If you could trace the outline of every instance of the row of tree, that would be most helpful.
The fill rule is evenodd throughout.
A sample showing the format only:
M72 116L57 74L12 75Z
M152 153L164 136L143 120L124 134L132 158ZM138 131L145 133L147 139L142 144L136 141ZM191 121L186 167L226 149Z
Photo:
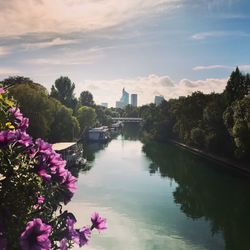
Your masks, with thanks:
M112 122L111 117L116 112L95 104L92 94L88 91L81 92L80 97L76 98L74 93L75 89L75 84L67 77L61 77L57 79L51 89L50 93L41 84L35 83L30 79L25 77L15 76L17 77L10 77L2 81L1 84L8 89L10 95L14 97L17 101L25 116L29 118L30 122L29 133L35 138L42 137L52 142L67 141L77 139L84 135L85 131L92 126L108 125Z
M250 98L249 94L250 88L250 79L249 74L244 74L237 68L232 73L223 94L210 93L212 94L204 94L200 92L195 92L190 96L165 101L158 107L152 104L143 106L138 111L140 116L144 119L143 127L147 138L165 141L169 139L174 139L196 147L206 151L226 156L233 156L239 159L249 159L250 153Z

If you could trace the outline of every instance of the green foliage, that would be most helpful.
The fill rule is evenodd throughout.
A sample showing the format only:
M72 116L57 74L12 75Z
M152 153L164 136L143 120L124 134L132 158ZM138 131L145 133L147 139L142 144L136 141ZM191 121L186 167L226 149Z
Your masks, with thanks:
M62 76L56 80L54 85L52 85L50 96L58 100L64 105L74 110L76 110L75 109L77 105L77 100L74 96L74 94L75 84L71 82L71 81L68 77L64 77Z
M235 155L239 158L244 158L249 157L250 153L250 98L246 97L241 100L235 101L232 105L227 108L223 115L225 124L228 130L234 141L235 149Z
M34 138L45 138L52 142L67 141L71 141L78 138L80 128L78 120L73 115L72 109L66 107L61 103L55 99L48 96L47 90L39 85L32 83L20 83L13 86L9 88L9 92L14 96L23 111L24 115L28 117L30 121L30 125L28 131Z
M233 101L242 99L244 96L248 94L248 89L250 86L250 84L249 75L244 76L240 71L238 67L237 66L236 70L231 73L230 79L229 79L225 90L224 93L226 97L228 104L231 104Z
M108 126L112 124L112 119L113 115L112 111L111 111L108 109L104 107L100 106L96 105L98 106L95 106L95 110L97 117L97 124L98 122L97 126L104 126L102 125Z
M80 130L80 126L78 120L73 116L73 112L71 109L66 107L56 100L51 99L53 100L51 100L54 105L53 110L53 121L51 125L51 128L49 137L51 142L70 141L74 140L74 139L78 138Z
M218 94L212 93L206 95L200 92L195 92L189 96L164 102L156 108L153 104L140 107L140 115L143 119L143 130L146 137L152 140L165 141L169 139L174 139L210 152L230 157L234 154L240 159L248 159L250 152L250 137L249 126L250 106L249 97L247 97L247 89L250 89L249 80L249 75L243 75L238 68L231 75L226 88L223 94Z
M205 133L203 129L199 128L192 128L190 135L190 139L192 144L195 146L199 147L200 148L204 148L205 140Z
M81 134L83 134L86 130L87 129L95 125L97 116L94 108L89 107L85 106L83 106L79 108L76 113L76 116L79 122L80 126Z
M87 106L92 107L95 105L93 98L93 95L88 91L82 91L79 98L79 104L83 106Z
M36 85L28 83L23 83L12 86L8 91L14 96L23 112L25 116L27 116L30 120L30 126L28 131L32 136L36 138L40 137L48 139L49 138L50 130L53 119L53 105L48 97L46 89Z
M74 93L75 86L68 77L61 77L54 82L56 83L52 87L50 96L49 96L46 88L39 84L35 83L27 77L11 77L4 80L3 83L8 87L10 94L14 96L23 112L25 116L29 118L30 124L28 131L34 138L45 138L51 142L70 141L78 139L80 132L80 126L79 121L81 124L81 132L84 132L88 128L96 124L99 125L110 125L112 122L112 117L117 117L119 115L116 110L108 109L94 104L93 97L91 93L87 91L83 91L79 99L81 103L77 103L77 99L74 97ZM88 109L82 108L81 102L92 108ZM0 112L0 117L4 118L6 114ZM6 124L0 124L2 128ZM76 110L78 110L77 115L78 114L76 119Z
M138 108L131 105L127 105L124 110L123 118L124 117L139 117L139 110Z
M66 205L71 200L77 187L76 184L77 179L73 176L73 172L77 175L80 169L73 171L66 165L66 161L62 159L60 155L53 150L52 145L44 141L40 138L35 141L26 131L29 125L28 120L7 96L6 89L0 87L0 160L1 164L0 169L0 249L54 249L52 250L62 249L62 241L65 249L70 249L76 243L80 247L86 244L93 229L104 230L106 227L106 219L100 217L98 213L94 213L92 217L92 225L86 228L88 236L82 236L79 229L74 226L76 220L73 214L66 211L62 212L62 204ZM50 99L50 101L53 105L56 116L55 123L59 122L62 127L59 127L60 132L66 137L70 135L67 129L74 129L80 126L75 117L72 117L72 110L67 108L56 100ZM26 85L22 83L17 85L12 85L12 88L18 89L22 84L25 90ZM27 88L29 93L34 93Z
M2 85L5 87L9 87L13 85L27 83L36 85L37 87L44 88L44 87L39 84L33 82L30 78L21 76L11 76L7 78L2 81Z
M12 233L7 235L7 239L11 244L12 249L19 249L19 242L15 240L18 239L23 229L25 223L30 220L33 206L36 202L36 197L34 194L42 191L41 184L42 183L41 178L35 174L34 170L35 160L30 158L21 151L14 149L13 145L10 145L6 151L0 150L0 159L4 159L5 155L8 154L8 161L1 161L1 169L0 174L5 177L0 183L0 189L1 193L0 198L1 204L1 208L8 208L8 212L3 209L0 212L0 217L6 219L3 223L7 226L6 231ZM8 215L15 215L10 218ZM13 166L15 169L14 171Z

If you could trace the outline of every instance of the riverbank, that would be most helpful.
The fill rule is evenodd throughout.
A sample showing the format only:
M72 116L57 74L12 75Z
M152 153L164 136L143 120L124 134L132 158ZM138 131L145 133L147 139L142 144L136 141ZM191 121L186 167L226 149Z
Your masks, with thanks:
M169 141L177 146L189 151L195 154L199 155L215 162L223 166L224 167L238 172L249 177L250 177L250 168L246 166L248 165L243 163L235 162L234 160L223 157L209 153L204 151L185 144L174 140L169 140Z

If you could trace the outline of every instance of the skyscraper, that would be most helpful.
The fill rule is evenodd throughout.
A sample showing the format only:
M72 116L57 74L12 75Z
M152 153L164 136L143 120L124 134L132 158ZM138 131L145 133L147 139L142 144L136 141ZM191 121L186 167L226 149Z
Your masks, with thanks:
M164 101L165 100L163 96L155 96L155 105L158 106L163 102L161 101Z
M131 94L131 105L135 107L137 107L137 94Z
M122 96L119 101L116 102L116 107L119 108L123 108L129 104L129 93L127 92L126 91L124 87L122 91Z
M129 104L129 93L127 92L126 91L124 87L122 91L122 96L120 100L120 102L123 102L124 103L124 107Z

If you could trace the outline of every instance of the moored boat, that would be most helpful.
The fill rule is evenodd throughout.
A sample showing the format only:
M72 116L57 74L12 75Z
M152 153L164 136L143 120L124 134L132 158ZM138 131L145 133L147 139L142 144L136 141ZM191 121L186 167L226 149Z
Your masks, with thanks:
M109 128L107 126L103 126L101 127L93 128L88 131L87 138L89 141L100 142L105 142L109 140L110 138Z
M61 154L62 158L67 161L67 165L70 167L75 166L83 166L85 165L87 161L82 156L82 150L76 142L60 142L58 143L54 143L52 146L52 147L57 153Z
M112 124L110 127L111 134L116 135L120 133L122 129L123 125L124 124L120 121L116 121L118 122Z

